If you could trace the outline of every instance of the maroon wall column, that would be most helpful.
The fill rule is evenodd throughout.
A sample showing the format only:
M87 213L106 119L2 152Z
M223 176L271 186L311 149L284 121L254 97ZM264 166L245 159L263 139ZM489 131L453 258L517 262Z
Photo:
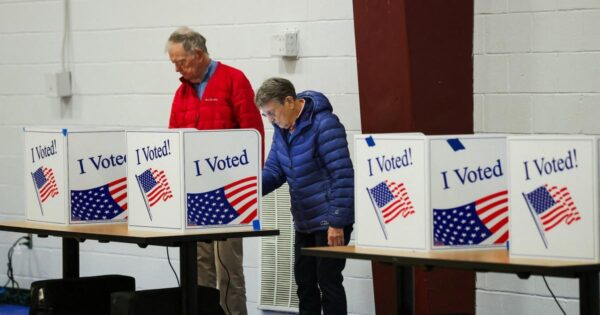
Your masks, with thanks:
M354 15L362 130L370 133L419 131L429 134L471 133L473 104L472 97L473 72L472 59L473 1L455 0L354 0Z
M361 118L361 126L363 131L374 133L411 131L415 129L411 96L411 84L410 59L407 24L403 21L406 14L405 5L405 0L384 1L372 0L354 0L354 18L357 58L359 91Z
M455 0L353 0L362 133L407 132L422 132L426 134L442 134L471 133L473 129L472 70L473 1ZM470 272L442 269L427 270L415 268L415 302L416 314L446 314L450 313L475 314L475 274ZM389 295L395 296L394 267L373 262L373 272L376 308L377 314L396 314L396 304L382 297Z
M413 112L414 125L412 131L419 131L430 134L473 133L473 69L472 56L473 34L473 2L461 0L404 0L407 8L405 19L408 26L408 44L410 57L411 93L411 105Z

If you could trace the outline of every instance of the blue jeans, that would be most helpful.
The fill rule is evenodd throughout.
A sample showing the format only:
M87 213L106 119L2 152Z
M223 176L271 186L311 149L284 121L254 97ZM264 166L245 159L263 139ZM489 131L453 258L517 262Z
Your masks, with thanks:
M323 309L323 315L328 315L347 314L347 306L345 290L342 283L343 281L342 270L345 268L346 259L326 258L300 255L300 249L304 247L327 246L327 230L308 233L295 232L295 257L294 266L295 278L298 288L297 292L299 299L299 303L300 315L319 315ZM346 226L344 230L345 246L349 243L352 226Z

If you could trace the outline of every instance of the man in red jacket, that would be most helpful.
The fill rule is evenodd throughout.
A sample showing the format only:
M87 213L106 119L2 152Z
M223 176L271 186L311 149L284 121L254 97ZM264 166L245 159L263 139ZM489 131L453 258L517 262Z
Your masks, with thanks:
M174 97L168 128L195 128L200 130L217 129L252 128L260 132L262 138L264 138L264 129L262 119L254 101L254 92L248 80L241 71L211 59L206 48L206 39L200 34L187 27L182 27L171 34L166 47L169 57L177 72L181 74L181 83ZM217 279L220 292L220 302L226 314L247 314L243 268L243 255L242 238L210 243L198 242L198 284L217 288Z

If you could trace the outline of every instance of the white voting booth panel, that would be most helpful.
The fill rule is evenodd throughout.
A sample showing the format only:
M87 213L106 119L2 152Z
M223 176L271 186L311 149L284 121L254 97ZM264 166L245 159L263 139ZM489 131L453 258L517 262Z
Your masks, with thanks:
M508 200L506 184L506 137L501 135L473 135L429 136L413 134L379 134L355 136L355 200L357 245L428 251L437 250L504 247L508 236Z
M559 259L599 260L598 219L598 142L600 138L594 136L574 135L524 135L508 137L508 151L510 195L510 228L511 234L509 252L511 256L522 257Z
M128 153L131 157L128 166L128 185L130 185L130 208L129 227L135 229L166 230L175 230L182 231L205 228L229 228L252 227L259 222L260 207L261 143L260 134L252 129L221 130L209 131L162 129L154 130L127 131Z
M33 221L67 224L122 222L127 220L127 192L126 141L124 129L90 129L24 128L24 178L27 219Z

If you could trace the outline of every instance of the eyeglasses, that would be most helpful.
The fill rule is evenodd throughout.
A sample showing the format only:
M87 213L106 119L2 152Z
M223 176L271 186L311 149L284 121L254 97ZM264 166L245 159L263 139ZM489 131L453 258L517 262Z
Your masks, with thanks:
M261 113L262 116L268 118L274 118L276 114L275 111L276 110L271 110Z
M263 113L261 113L262 116L268 118L273 119L276 117L278 110L279 110L285 107L289 100L287 98L282 102L281 102L274 100L268 102L261 106ZM272 108L268 110L264 110L267 108Z

